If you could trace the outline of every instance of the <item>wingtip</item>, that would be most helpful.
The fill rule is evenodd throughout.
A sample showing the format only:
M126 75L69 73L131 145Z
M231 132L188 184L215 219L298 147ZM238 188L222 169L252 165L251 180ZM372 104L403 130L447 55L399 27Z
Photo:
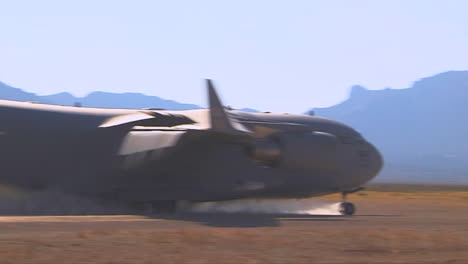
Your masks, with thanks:
M210 113L211 125L212 130L228 130L232 128L231 122L224 109L224 107L218 95L211 79L206 79L206 83L208 92L208 97Z
M211 79L205 79L207 89L210 102L213 97L218 97L212 81Z
M205 79L208 92L209 107L212 108L223 108L223 105L215 88L213 83L211 79Z
M212 79L205 79L205 81L208 87L209 87L213 88Z

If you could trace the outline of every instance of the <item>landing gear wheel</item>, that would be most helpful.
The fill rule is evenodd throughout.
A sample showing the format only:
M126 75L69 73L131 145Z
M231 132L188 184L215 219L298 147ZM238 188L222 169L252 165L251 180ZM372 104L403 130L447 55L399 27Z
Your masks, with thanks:
M349 216L354 214L356 210L354 204L350 202L341 202L339 206L339 211L341 215L344 215Z

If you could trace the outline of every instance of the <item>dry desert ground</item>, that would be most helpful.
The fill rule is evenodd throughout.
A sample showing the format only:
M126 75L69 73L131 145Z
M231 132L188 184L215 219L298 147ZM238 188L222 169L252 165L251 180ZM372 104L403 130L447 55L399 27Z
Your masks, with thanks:
M386 185L371 185L367 190L349 197L358 207L357 215L350 217L330 215L303 215L272 213L263 214L241 213L185 213L150 215L110 215L32 216L25 215L0 217L0 264L15 263L106 263L253 263L438 263L463 264L468 263L468 186L438 186ZM330 204L340 201L337 194L319 198L321 203Z

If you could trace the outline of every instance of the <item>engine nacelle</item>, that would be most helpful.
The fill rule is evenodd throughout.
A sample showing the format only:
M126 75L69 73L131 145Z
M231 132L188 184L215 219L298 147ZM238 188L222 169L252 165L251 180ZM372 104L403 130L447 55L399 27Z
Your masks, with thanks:
M332 134L321 132L311 132L313 133L297 134L285 134L280 137L280 140L283 148L280 165L282 168L301 171L313 169L318 169L333 168L336 166L337 158L336 154L338 141L336 136Z
M282 153L282 149L279 140L276 138L268 138L270 139L257 140L248 150L250 156L257 162L265 166L270 167L274 167L278 166L281 158Z
M256 161L264 166L281 168L295 170L301 170L327 168L331 168L335 166L336 162L336 155L337 137L331 134L320 132L313 132L309 133L289 133L281 134L271 138L256 141L249 150L250 156Z

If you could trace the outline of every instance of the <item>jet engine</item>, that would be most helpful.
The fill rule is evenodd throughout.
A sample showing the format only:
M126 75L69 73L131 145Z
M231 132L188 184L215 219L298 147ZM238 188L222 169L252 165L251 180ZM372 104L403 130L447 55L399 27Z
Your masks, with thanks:
M260 164L267 167L275 167L279 165L281 158L283 152L281 143L278 138L274 137L270 137L272 138L263 139L255 141L252 145L248 147L248 153L251 158Z
M288 169L295 170L303 170L309 168L329 168L335 166L336 160L336 151L337 137L331 134L320 132L310 132L306 133L286 133L280 134L256 141L249 147L248 152L251 158L260 164L267 167Z
M229 141L246 145L251 158L260 164L266 167L300 171L310 171L311 169L332 168L336 163L336 155L337 137L329 133L312 131L310 127L298 124L290 123L245 122L241 122L240 119L234 118L227 113L214 89L212 82L207 80L210 110L209 113L210 123L212 132L221 135Z

